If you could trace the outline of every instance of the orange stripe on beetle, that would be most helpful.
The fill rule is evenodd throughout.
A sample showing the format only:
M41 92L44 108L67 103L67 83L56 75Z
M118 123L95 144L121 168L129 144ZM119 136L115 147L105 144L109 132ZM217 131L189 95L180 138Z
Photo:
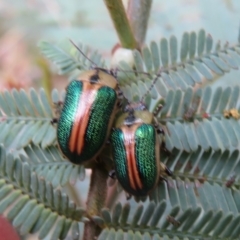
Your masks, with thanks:
M139 125L137 123L136 125L129 127L126 126L122 128L122 130L124 134L124 140L127 158L127 166L129 179L131 187L132 188L135 190L140 189L142 189L143 185L141 180L140 177L137 165L137 163L135 151L135 132Z
M73 163L78 164L82 164L95 158L100 152L104 146L108 137L109 136L115 114L117 110L117 104L120 99L118 95L118 85L117 80L112 73L105 70L106 69L95 68L95 69L83 72L78 78L70 82L66 89L66 93L61 113L58 121L57 130L57 136L58 144L64 156Z
M83 86L83 91L81 96L79 100L79 103L73 127L71 133L69 144L70 151L75 152L80 155L84 147L84 141L83 141L89 120L91 112L90 112L92 104L94 103L97 92L101 85L93 84L84 81Z

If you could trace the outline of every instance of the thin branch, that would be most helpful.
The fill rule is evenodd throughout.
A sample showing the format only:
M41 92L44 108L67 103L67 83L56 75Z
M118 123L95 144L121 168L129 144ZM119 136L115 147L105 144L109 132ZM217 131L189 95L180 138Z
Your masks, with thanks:
M136 49L137 47L137 43L135 39L128 20L122 1L123 0L104 0L104 1L109 12L119 38L121 46L124 48L132 49Z
M138 44L138 46L142 46L144 43L147 30L148 21L150 13L152 2L152 0L130 0L128 6L127 14L134 36Z
M92 173L90 183L90 187L87 202L87 208L86 213L89 218L90 218L95 215L101 216L101 210L103 207L105 203L107 192L107 181L108 175L106 170L102 169L100 165L97 165L96 167L92 169ZM91 222L85 223L83 240L95 239L99 234L100 234L101 230L93 221L89 221Z

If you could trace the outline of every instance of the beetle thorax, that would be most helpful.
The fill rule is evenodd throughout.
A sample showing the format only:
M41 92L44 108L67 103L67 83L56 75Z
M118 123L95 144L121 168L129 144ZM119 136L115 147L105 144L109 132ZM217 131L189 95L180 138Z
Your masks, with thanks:
M92 84L97 84L110 87L111 88L116 90L118 86L118 85L117 81L115 77L109 73L101 69L95 68L97 69L94 69L81 73L79 77L80 81L86 81L91 83Z
M143 120L142 119L135 116L135 112L134 109L130 109L129 112L128 116L126 117L124 121L124 125L129 126L129 127L133 125L134 124L139 123L143 123Z

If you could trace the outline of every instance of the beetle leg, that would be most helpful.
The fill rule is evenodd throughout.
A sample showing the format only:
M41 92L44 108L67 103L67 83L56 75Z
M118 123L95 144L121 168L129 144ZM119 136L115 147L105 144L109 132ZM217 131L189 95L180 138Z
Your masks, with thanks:
M57 101L59 102L55 102L53 103L55 108L62 108L63 104L63 102L61 101Z
M108 175L110 178L115 179L116 179L116 173L114 169L110 171Z
M119 87L117 90L117 94L118 98L122 100L124 96L123 97L123 93L121 89Z
M115 170L111 170L108 175L109 177L107 180L107 186L110 187L114 185L117 179L116 178Z
M164 137L165 136L165 132L164 132L163 128L160 127L158 123L155 123L154 126L158 134L160 134ZM160 145L161 150L165 152L170 156L171 155L171 151L170 153L169 150L166 148L164 140L164 138L161 143L161 147Z
M165 134L164 130L160 125L155 117L154 118L154 126L158 134L162 134L160 135L165 136Z
M155 123L154 127L155 127L158 134L166 135L165 134L165 133L163 129L163 128L160 127L159 124Z
M156 109L155 109L153 113L154 117L158 117L157 116L160 112L162 110L163 106L162 104L159 104Z
M172 176L173 174L173 173L166 165L165 167L165 171L168 176Z
M162 142L160 147L162 151L163 151L169 156L171 156L171 152L167 149L164 141Z
M122 106L122 101L118 101L117 104L117 108L119 108L119 110Z
M122 106L123 98L124 98L122 90L119 88L115 91L117 92L117 96L118 100L117 103L117 107L119 110Z
M132 195L126 192L125 191L126 195L126 199L129 200L131 199Z
M159 181L165 181L167 183L168 182L167 178L166 178L162 176L160 176L159 179Z
M55 114L56 116L60 116L61 110L62 112L63 102L61 101L56 102L52 103L54 104L54 108Z
M160 163L160 178L164 180L165 180L165 176L172 176L173 175L172 171L165 165L166 164Z
M117 74L118 70L116 67L115 69L111 69L109 72L113 77L117 79Z
M172 156L172 152L171 152L166 148L165 143L166 142L162 142L160 147L160 151L164 152L167 156L168 157L170 158Z
M53 109L54 107L54 114L56 117L51 120L51 124L53 124L53 125L57 123L58 123L58 119L62 110L63 104L63 102L61 101L56 102L52 103L54 104Z
M52 126L53 125L57 123L58 123L58 118L53 118L51 121Z

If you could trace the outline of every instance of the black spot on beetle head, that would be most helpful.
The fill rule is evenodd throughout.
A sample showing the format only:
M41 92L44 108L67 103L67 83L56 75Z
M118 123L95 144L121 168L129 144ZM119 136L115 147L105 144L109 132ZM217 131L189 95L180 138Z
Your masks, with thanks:
M99 82L99 77L98 73L95 73L97 74L91 75L90 79L90 83L94 84Z

